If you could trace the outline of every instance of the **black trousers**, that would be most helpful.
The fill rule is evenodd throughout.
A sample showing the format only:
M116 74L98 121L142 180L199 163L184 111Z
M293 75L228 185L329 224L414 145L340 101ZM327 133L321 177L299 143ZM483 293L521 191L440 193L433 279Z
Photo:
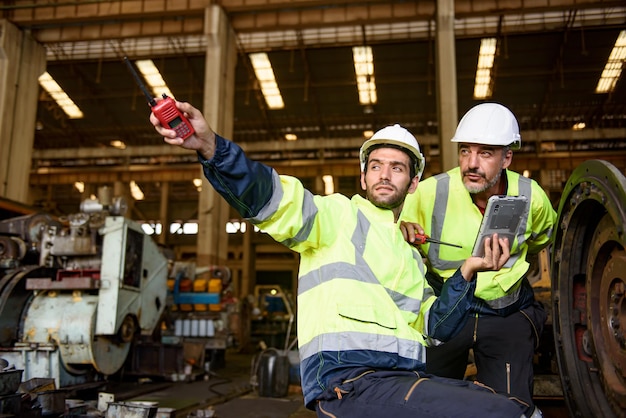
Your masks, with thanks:
M347 418L512 418L524 417L528 410L526 405L502 395L494 393L491 389L472 382L442 378L421 373L404 371L374 371L354 376L345 376L345 380L340 379L330 385L317 402L316 411L318 417Z
M534 377L533 366L533 358L538 337L543 329L542 317L545 321L545 313L542 306L537 303L535 305L505 317L497 316L471 316L461 332L451 340L439 346L427 348L426 369L428 373L456 379L463 379L467 365L469 350L473 349L474 359L477 370L477 381L491 387L500 393L506 393L532 406L533 382ZM539 324L533 321L540 317Z

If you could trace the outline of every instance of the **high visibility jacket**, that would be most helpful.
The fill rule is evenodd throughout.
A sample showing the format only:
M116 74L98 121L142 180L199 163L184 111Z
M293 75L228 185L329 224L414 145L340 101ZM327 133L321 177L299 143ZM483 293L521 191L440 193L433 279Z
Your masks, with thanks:
M307 406L311 408L332 377L352 367L368 367L376 369L424 370L425 345L448 340L464 325L472 299L474 282L466 282L458 272L450 279L440 298L436 298L433 291L424 278L424 264L418 251L404 241L392 211L378 208L358 195L350 199L341 195L319 196L311 194L296 178L279 175L269 167L248 159L237 145L217 136L215 156L209 160L200 159L206 176L216 190L243 216L284 245L300 254L297 324L303 395Z
M429 178L419 183L416 193L407 197L401 216L401 220L419 223L428 235L441 241L461 245L461 248L431 243L421 245L421 250L428 260L430 270L446 281L471 253L483 216L463 184L459 166L449 171ZM501 176L506 176L507 186L506 194L513 196L524 195L530 199L530 208L513 243L510 259L501 270L478 273L475 297L485 302L474 304L473 308L490 313L506 314L524 307L533 300L532 291L528 286L520 286L529 268L529 264L526 260L527 253L537 253L551 242L551 236L557 215L543 189L534 181L509 170L504 170Z

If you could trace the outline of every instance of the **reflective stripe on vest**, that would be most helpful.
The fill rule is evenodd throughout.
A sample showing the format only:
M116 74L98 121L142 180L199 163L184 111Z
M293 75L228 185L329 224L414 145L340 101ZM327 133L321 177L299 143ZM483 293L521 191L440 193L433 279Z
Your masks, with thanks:
M322 351L339 352L351 350L370 350L374 349L391 353L396 353L402 357L424 363L426 362L426 351L424 346L415 340L401 339L394 335L376 335L376 347L372 347L372 334L366 334L354 332L344 332L335 333L328 333L314 337L311 341L299 347L300 358L304 359L317 354ZM389 347L385 350L385 346Z
M371 227L371 222L363 211L357 210L357 222L352 233L351 242L354 252L353 262L341 261L324 263L321 259L317 268L299 276L298 295L302 295L337 278L345 279L369 285L376 285L386 292L392 302L403 312L409 312L415 316L419 316L423 301L429 300L435 294L430 287L426 286L421 299L408 296L385 286L379 281L364 257L368 233ZM425 360L425 350L422 344L425 338L422 334L422 341L415 340L414 329L408 334L409 324L398 324L396 318L387 318L389 323L382 323L378 325L394 330L393 335L366 333L348 330L336 332L326 332L315 336L299 348L302 359L323 351L370 350L374 349L398 353L405 358L421 362ZM308 190L304 190L301 211L302 224L296 234L291 238L280 242L289 248L294 247L307 240L314 225L318 209L315 203L315 197ZM274 174L274 195L254 220L258 223L269 219L279 208L285 194L276 192L281 190L280 177ZM419 266L419 273L423 278L425 270L420 254L416 251L411 252L416 267ZM372 345L374 339L376 344Z
M313 280L309 278L314 275L331 280L337 277L356 280L361 282L373 284L381 284L364 259L363 254L364 247L358 243L364 242L370 223L360 210L357 214L359 227L355 228L352 238L353 246L355 250L355 264L360 266L359 270L362 274L357 277L353 266L344 262L336 262L320 266L318 271L313 271L303 275L299 279L298 294L301 294L321 284L318 280ZM404 311L408 311L419 314L422 301L399 293L385 287L386 292L400 309ZM424 275L423 264L418 263L419 253L413 251L413 256L417 264L420 268L421 274ZM431 287L426 287L422 300L427 300L433 293Z

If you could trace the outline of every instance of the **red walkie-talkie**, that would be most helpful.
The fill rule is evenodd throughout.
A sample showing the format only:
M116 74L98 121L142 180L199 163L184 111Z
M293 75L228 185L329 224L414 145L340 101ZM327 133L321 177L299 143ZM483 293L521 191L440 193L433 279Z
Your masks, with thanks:
M140 88L146 97L154 115L158 118L164 128L165 127L174 130L181 139L186 139L195 132L192 126L176 106L175 101L164 93L162 95L163 99L157 101L151 95L135 70L128 58L124 56L124 60Z

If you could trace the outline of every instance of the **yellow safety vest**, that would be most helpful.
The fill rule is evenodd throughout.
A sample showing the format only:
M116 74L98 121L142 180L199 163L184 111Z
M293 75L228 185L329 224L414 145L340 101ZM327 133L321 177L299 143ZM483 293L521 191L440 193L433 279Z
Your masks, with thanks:
M402 220L420 224L428 235L441 241L458 244L463 248L428 243L421 246L422 253L427 257L430 271L436 272L444 281L451 276L462 263L470 256L483 216L472 200L462 181L459 166L447 172L429 178L419 183L417 190L414 194L407 196L401 216ZM529 268L526 256L528 252L536 253L549 244L557 215L546 194L536 181L524 177L510 170L505 170L502 175L506 175L508 183L507 196L526 195L530 201L529 211L521 226L512 248L511 257L503 269L493 272L483 272L478 274L475 296L485 301L491 308L498 309L511 305L517 301L522 280Z
M257 217L262 220L268 212L273 214L270 218L256 225L275 239L301 255L298 290L298 336L301 358L325 350L356 350L360 349L388 351L387 344L407 344L412 347L398 347L401 351L410 353L414 360L423 361L421 348L414 345L424 345L425 315L436 298L424 278L424 266L420 254L405 242L394 219L392 211L378 208L365 199L357 195L351 199L339 194L324 196L313 195L295 178L280 175L282 193L275 196Z

